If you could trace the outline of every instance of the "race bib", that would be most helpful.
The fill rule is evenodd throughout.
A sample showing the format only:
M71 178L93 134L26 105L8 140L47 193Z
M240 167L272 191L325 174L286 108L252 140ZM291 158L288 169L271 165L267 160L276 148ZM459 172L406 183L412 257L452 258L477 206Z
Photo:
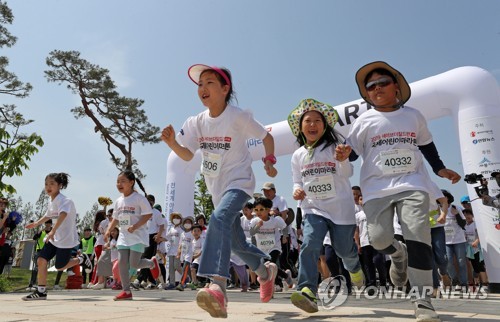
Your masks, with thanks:
M395 149L393 150L379 152L381 153L379 155L381 163L381 168L384 175L389 175L403 173L407 173L414 172L416 167L416 162L414 152L408 149Z
M129 215L120 215L119 224L120 227L123 228L128 228L131 224L131 216Z
M202 157L201 172L204 176L213 178L218 176L220 172L221 164L221 155L204 151Z
M305 182L304 189L307 196L313 199L325 199L332 198L336 196L336 192L334 183L334 179L332 175L328 175L326 176L320 176L312 177L310 181Z
M270 234L263 234L261 238L259 238L258 247L260 249L264 252L269 253L275 246L275 238L274 233Z

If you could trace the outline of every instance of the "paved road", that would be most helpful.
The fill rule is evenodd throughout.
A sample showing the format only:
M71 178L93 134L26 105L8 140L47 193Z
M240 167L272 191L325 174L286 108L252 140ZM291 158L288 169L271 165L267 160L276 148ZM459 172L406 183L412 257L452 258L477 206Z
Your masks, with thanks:
M134 301L115 302L111 298L118 292L109 290L66 290L62 291L49 291L48 300L27 302L20 300L24 293L0 293L0 321L137 321L141 322L158 321L214 321L205 311L198 308L194 300L196 291L187 290L183 292L175 291L144 290L134 292ZM228 321L250 322L266 321L414 321L412 305L409 300L399 298L393 299L369 299L362 295L350 295L344 304L330 311L322 307L318 313L308 314L294 307L290 302L291 291L276 294L274 299L268 303L260 303L258 292L242 293L236 290L229 290ZM500 321L500 294L489 294L483 299L437 299L433 303L443 321Z

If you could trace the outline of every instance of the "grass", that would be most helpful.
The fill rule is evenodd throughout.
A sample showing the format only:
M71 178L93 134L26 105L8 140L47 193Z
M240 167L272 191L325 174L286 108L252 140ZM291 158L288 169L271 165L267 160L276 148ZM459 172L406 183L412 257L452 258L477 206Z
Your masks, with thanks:
M25 288L29 285L29 281L31 277L31 270L27 269L22 269L17 267L13 267L9 277L5 273L0 276L0 292L26 292ZM56 278L57 272L48 272L47 280L47 284L50 289L53 286ZM67 273L63 273L59 285L64 287L66 284Z

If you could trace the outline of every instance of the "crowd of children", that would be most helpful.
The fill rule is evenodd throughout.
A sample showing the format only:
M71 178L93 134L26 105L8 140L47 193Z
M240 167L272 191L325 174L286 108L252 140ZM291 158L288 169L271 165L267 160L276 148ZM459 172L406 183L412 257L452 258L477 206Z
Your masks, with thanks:
M369 286L369 293L391 285L398 287L410 286L419 290L412 296L417 321L440 321L429 299L437 296L440 285L449 286L453 283L467 291L467 257L472 265L475 282L487 285L487 277L469 199L461 199L462 207L455 205L451 193L437 189L424 165L425 158L437 176L458 182L461 176L445 167L439 156L424 118L418 110L405 105L411 94L410 87L401 73L386 63L378 61L362 66L355 75L360 94L372 108L358 117L345 138L334 129L340 118L333 107L312 99L304 99L289 113L288 124L299 145L291 159L293 179L292 196L298 201L297 218L270 181L262 187L265 196L251 200L255 190L255 180L251 166L252 160L245 141L251 138L261 139L264 147L263 167L268 176L276 177L273 137L251 114L231 104L234 94L231 75L227 69L197 64L189 68L188 75L198 88L198 95L206 110L188 119L177 134L171 124L162 131L161 138L182 160L190 161L198 149L202 156L201 170L215 206L207 226L206 217L174 212L165 215L130 170L119 173L116 189L121 193L106 217L99 212L93 230L97 238L93 239L90 227L79 242L76 234L74 204L59 192L68 185L67 174L49 174L46 179L46 190L51 199L47 215L26 227L33 228L57 217L56 225L45 231L44 245L37 253L38 285L24 300L46 299L46 262L56 255L56 267L59 271L81 263L89 274L89 289L101 289L107 286L106 280L113 276L112 289L122 290L113 300L132 300L132 289L198 290L196 298L197 305L214 317L227 318L227 289L238 286L243 292L259 289L261 302L269 302L276 291L297 286L291 297L292 304L310 314L318 311L317 291L321 279L341 274L345 276L348 294L353 287ZM358 156L362 157L360 186L351 186L352 163ZM427 295L423 287L434 285L435 292ZM77 257L72 256L73 248L81 243ZM145 195L135 191L136 182ZM98 264L93 272L93 261Z

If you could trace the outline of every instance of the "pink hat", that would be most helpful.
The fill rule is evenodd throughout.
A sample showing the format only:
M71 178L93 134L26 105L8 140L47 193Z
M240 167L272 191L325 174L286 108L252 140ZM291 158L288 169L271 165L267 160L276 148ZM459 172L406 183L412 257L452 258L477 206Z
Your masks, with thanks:
M231 86L231 83L228 76L227 77L226 73L219 68L214 66L210 66L202 64L196 64L189 67L188 71L188 75L189 77L194 83L198 85L200 76L204 71L208 70L212 70L216 72L221 75L228 85Z

